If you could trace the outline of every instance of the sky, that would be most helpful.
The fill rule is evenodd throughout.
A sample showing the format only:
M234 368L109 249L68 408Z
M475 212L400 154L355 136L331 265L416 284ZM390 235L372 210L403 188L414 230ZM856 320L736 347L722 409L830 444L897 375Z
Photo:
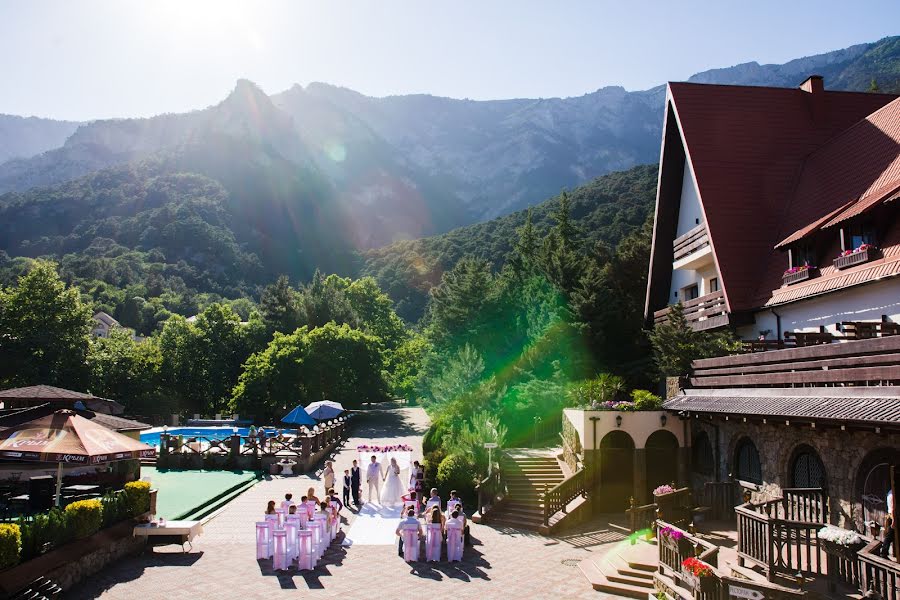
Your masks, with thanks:
M79 120L150 115L203 108L224 99L238 78L249 78L270 94L318 80L377 96L414 93L474 99L578 96L612 84L639 91L704 70L747 62L776 63L900 34L900 1L868 0L862 3L826 0L733 1L553 0L370 0L259 0L0 0L0 113Z

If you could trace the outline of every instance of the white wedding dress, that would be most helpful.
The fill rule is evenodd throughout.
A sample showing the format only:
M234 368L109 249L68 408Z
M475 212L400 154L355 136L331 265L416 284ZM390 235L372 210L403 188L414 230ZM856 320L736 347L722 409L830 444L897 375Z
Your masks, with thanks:
M388 468L388 472L386 480L382 489L380 501L383 506L397 506L401 505L402 501L403 488L399 474L400 474L399 466L391 465Z

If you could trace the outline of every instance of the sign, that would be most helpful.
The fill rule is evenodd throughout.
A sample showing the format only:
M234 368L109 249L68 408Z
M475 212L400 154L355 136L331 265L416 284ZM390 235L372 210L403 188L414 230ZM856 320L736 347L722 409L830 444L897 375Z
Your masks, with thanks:
M493 449L498 447L497 443L488 442L483 444L484 449Z
M755 590L734 585L729 584L729 593L731 597L744 599L747 600L763 600L764 596L762 592Z

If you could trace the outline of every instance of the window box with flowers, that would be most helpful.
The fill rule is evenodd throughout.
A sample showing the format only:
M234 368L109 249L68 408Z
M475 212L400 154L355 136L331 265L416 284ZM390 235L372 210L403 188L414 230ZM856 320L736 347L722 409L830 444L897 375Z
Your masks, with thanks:
M657 531L657 541L677 551L680 557L694 557L694 546L682 530L668 526L664 526Z
M695 590L699 588L701 592L708 593L715 591L717 580L712 566L694 557L689 557L682 562L681 569L682 580L690 587Z
M865 243L854 249L842 252L841 255L834 259L833 264L836 269L844 269L871 261L878 257L879 253L878 248L871 244Z
M789 285L810 279L815 273L817 267L806 264L800 266L792 267L786 270L783 275L783 284Z
M860 535L855 532L829 525L823 528L818 531L818 543L827 554L839 557L851 561L855 561L857 553L865 546L866 542Z

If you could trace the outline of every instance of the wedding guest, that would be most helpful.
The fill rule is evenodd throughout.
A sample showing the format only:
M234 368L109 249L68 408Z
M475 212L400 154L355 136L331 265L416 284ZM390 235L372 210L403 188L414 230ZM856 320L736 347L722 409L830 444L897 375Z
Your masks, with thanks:
M463 522L458 511L454 510L451 514L451 518L446 522L447 536L447 548L448 560L451 562L457 562L462 560L463 550Z
M326 461L325 466L323 473L323 480L325 489L328 490L334 486L335 478L335 474L333 469L333 465L332 461Z
M441 506L441 498L439 497L437 488L431 488L430 492L430 496L425 505L425 510L427 511L432 507L437 506L439 510Z
M419 548L418 540L422 537L423 533L421 525L416 517L413 510L409 509L406 513L406 518L401 521L396 530L396 533L399 538L398 554L404 558L407 562L413 562L418 560Z
M276 504L274 500L270 500L267 504L267 508L266 509L265 514L276 514L275 504Z
M296 514L296 512L297 506L293 504L289 505L288 514L292 514L290 515Z
M361 472L356 460L353 460L351 470L351 490L354 504L358 507L360 505L361 483Z
M343 477L342 496L344 505L349 505L352 485L352 478L349 469L345 469Z
M307 497L308 501L311 501L316 503L317 505L320 501L319 499L315 494L314 487L310 487L307 492Z
M286 510L290 508L290 507L294 505L294 503L292 500L292 494L290 493L286 493L285 495L285 499L282 503L281 507Z
M435 506L431 511L426 528L426 560L432 562L440 560L441 548L445 526L445 521L439 507Z
M338 498L336 493L333 488L329 490L327 497L329 503L333 505L338 512L343 509L344 505Z
M410 508L414 510L417 515L419 511L419 504L416 492L412 489L403 499L403 504L402 511L404 512Z

